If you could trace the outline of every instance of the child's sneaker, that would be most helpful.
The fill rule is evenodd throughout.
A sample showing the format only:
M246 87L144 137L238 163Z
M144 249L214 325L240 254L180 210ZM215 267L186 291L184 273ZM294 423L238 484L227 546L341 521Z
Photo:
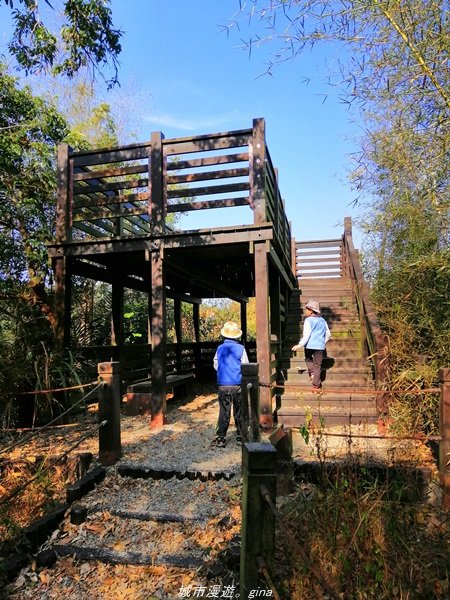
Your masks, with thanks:
M216 442L216 446L220 448L224 448L226 446L226 442L225 438L221 437L217 437Z

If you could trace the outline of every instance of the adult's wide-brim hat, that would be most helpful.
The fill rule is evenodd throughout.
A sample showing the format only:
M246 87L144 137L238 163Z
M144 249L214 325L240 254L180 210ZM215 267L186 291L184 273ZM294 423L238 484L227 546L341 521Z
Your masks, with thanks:
M312 311L317 314L320 314L320 305L318 301L314 300L309 300L307 304L306 303L306 308L310 309Z
M229 321L224 324L221 330L221 335L226 338L236 339L241 337L242 333L242 331L235 322Z

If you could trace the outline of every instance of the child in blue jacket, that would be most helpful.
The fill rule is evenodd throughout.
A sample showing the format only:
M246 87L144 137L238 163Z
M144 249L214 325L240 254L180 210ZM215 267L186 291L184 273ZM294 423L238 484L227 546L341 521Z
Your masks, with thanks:
M241 441L241 364L249 362L244 346L239 343L242 332L236 323L229 321L222 326L221 334L224 340L218 347L214 357L214 367L217 372L219 411L215 442L218 447L225 447L226 443L225 439L229 427L232 405L237 434L237 440Z

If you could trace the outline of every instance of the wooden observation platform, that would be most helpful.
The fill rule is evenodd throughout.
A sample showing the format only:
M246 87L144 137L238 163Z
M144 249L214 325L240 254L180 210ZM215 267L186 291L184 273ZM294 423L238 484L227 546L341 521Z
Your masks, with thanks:
M181 339L179 309L181 301L192 303L196 342L199 342L198 308L203 298L229 298L241 303L241 326L246 337L246 305L250 297L256 297L256 356L261 383L261 425L272 424L274 390L270 386L277 378L277 361L281 358L288 302L297 282L295 271L295 246L277 182L277 175L266 144L264 119L254 119L251 129L166 140L160 132L154 132L148 142L101 150L74 152L66 145L60 146L58 156L58 195L56 240L48 246L55 273L58 324L57 339L62 346L70 347L71 293L71 277L78 276L112 284L112 345L108 350L111 358L120 361L124 350L123 327L124 288L148 292L149 301L148 374L151 378L153 403L164 416L167 371L166 298L174 298L176 327ZM189 211L211 211L211 226L188 230L182 230L170 225L169 215ZM220 226L220 217L215 209L245 211L247 224ZM180 339L175 352L180 360L181 344Z

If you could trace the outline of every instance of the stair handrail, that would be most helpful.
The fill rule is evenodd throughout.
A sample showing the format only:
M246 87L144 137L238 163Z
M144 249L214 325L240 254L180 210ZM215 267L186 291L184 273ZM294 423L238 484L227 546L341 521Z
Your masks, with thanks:
M369 350L369 357L373 362L375 374L375 382L377 390L381 388L386 379L388 364L388 350L387 337L383 332L379 324L374 307L370 298L370 294L369 285L364 279L358 252L355 248L353 243L351 218L346 217L344 221L343 247L344 259L343 263L344 275L351 280L363 333ZM381 396L378 406L380 411L384 412L385 408L385 400Z

